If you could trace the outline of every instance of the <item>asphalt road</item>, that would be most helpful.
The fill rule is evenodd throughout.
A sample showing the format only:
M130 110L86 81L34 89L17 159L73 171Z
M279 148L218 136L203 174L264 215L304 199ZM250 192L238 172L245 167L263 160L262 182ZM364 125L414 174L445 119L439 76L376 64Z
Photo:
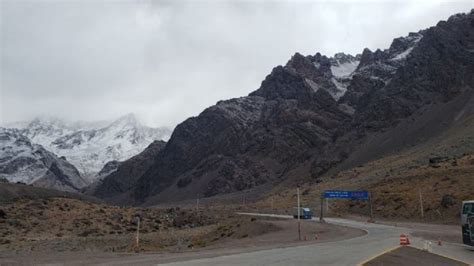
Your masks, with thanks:
M411 229L371 223L367 223L344 219L336 218L326 218L326 222L365 230L369 233L367 235L347 240L302 246L282 248L216 257L171 263L165 265L183 266L189 265L273 265L356 265L376 256L399 245L399 238L400 234L410 234ZM467 248L459 244L444 243L442 246L438 246L434 242L431 246L432 252L441 255L456 259L474 266L474 251ZM427 244L425 240L411 237L410 240L413 247L424 248ZM288 216L257 214L248 214L246 215L269 216L288 218Z

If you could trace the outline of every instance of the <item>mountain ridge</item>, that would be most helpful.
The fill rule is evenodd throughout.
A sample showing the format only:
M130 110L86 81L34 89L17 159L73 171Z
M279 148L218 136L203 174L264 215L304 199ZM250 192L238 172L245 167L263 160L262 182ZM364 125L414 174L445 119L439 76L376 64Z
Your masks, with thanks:
M167 139L169 134L169 129L164 127L160 128L153 128L142 125L133 114L128 114L110 122L66 122L58 118L50 117L35 118L24 127L19 129L23 135L27 136L32 141L41 145L50 151L60 156L66 157L68 161L78 168L81 174L90 183L99 178L98 173L108 161L123 161L139 153L144 149L152 142L157 139Z
M266 184L275 184L284 180L319 179L325 173L347 159L358 149L375 149L368 141L378 134L391 131L402 122L431 111L438 105L444 105L472 91L474 67L474 10L469 13L453 16L435 26L393 41L389 49L372 51L365 49L360 56L351 58L361 59L354 71L352 66L342 73L335 71L339 77L335 76L331 68L334 60L318 53L313 56L303 56L297 53L283 66L276 66L257 90L244 97L221 101L205 110L196 117L190 118L177 126L165 147L152 159L154 163L144 174L137 178L136 184L121 201L136 204L150 204L191 198L199 194L207 197L250 189ZM382 141L379 155L385 154L391 150ZM334 80L344 83L346 91L342 94Z

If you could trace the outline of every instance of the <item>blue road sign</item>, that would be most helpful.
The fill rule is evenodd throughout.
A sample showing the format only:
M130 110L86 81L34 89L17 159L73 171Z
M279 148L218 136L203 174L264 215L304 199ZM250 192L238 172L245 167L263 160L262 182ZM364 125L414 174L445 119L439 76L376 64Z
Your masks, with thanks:
M325 198L336 198L355 199L365 199L365 200L369 199L369 195L368 191L352 191L334 190L328 190L324 191L323 196Z

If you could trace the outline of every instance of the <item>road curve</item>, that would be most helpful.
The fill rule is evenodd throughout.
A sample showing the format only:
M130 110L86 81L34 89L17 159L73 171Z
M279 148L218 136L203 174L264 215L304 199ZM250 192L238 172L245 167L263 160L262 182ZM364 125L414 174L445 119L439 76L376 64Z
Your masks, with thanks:
M326 222L339 225L365 230L369 233L366 235L346 240L301 246L274 249L209 258L178 262L163 264L168 266L207 265L299 265L356 265L378 255L399 245L399 238L400 234L410 234L411 229L371 223L361 222L346 219L336 218L325 218ZM469 250L461 245L445 243L443 246L432 246L432 252L465 262L471 265L474 264L474 252ZM423 248L426 241L419 238L415 238L411 237L412 246ZM246 213L239 213L244 215L269 216L283 218L291 218L290 216Z

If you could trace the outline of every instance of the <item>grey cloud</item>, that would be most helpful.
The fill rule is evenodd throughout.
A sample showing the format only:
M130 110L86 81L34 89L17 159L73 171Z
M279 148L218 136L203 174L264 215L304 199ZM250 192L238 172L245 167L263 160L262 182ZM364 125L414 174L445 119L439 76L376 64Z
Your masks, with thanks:
M430 26L454 13L469 11L472 5L470 1L445 3L439 2L340 2L232 1L226 2L206 1L21 1L1 1L1 38L0 123L28 119L42 114L80 120L97 120L113 118L132 111L152 126L173 126L190 116L197 115L206 107L222 99L243 96L255 89L274 66L285 63L293 53L314 54L318 52L329 55L342 51L354 54L361 52L363 48L387 48L393 38Z

